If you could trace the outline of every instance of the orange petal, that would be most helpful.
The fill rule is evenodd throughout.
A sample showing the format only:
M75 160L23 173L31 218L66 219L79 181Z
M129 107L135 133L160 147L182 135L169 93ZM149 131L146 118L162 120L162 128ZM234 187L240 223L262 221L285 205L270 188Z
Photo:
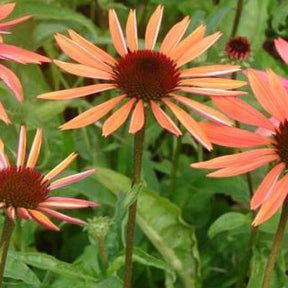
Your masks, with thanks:
M145 36L145 49L149 50L153 50L154 47L156 42L160 27L163 13L163 9L164 9L162 5L158 5L156 9L149 19L146 29Z
M16 160L16 165L17 167L21 167L24 166L25 157L26 153L26 130L25 126L22 125L20 130L20 134L19 138Z
M226 89L233 89L241 87L247 84L245 81L236 80L221 78L196 78L194 79L184 79L180 81L180 85L189 85L206 88Z
M214 96L233 96L246 95L247 93L243 91L235 91L219 89L207 88L189 87L184 86L180 86L176 88L181 91L190 93L203 95Z
M195 67L187 69L182 70L180 74L181 79L182 78L189 77L202 77L217 76L230 73L236 72L241 70L241 66L235 65L212 65L210 66L205 66Z
M129 14L126 25L126 34L128 47L131 52L138 50L138 41L137 28L136 11L131 9L129 13Z
M255 146L266 145L270 145L271 141L270 139L259 135L253 132L248 131L237 128L217 125L213 123L203 122L199 123L212 143L228 147L241 148L246 148Z
M102 61L112 66L114 66L117 61L111 56L103 50L96 46L74 31L70 29L68 31L69 35L71 38L73 40L90 52Z
M61 130L74 129L83 127L88 125L97 121L111 111L120 101L126 97L126 95L122 95L114 98L94 107L82 113L76 117L61 126L60 125Z
M238 98L234 97L210 97L215 105L229 116L236 120L247 124L262 127L274 131L275 129L274 125L260 112L252 106L243 101Z
M10 219L14 221L15 219L16 214L15 212L15 208L11 206L9 206L6 210L6 214Z
M131 117L130 125L129 129L129 133L134 134L140 130L143 126L145 121L145 114L144 105L142 100L139 100L135 106L134 110Z
M50 220L49 219L49 218L42 213L36 210L28 209L27 209L29 213L30 216L37 222L41 225L50 230L54 230L57 231L61 230Z
M0 118L3 122L4 120L5 125L6 123L7 125L12 123L9 118L1 101L0 102Z
M32 15L29 15L19 18L3 23L0 24L0 32L2 29L2 31L6 29L17 25L21 23L26 21L32 17L33 17ZM1 10L1 6L0 8Z
M126 46L122 30L116 13L114 9L110 9L109 12L109 27L114 46L119 55L123 57L128 51Z
M45 175L42 181L42 183L51 179L55 177L66 169L74 160L77 156L78 154L73 152L65 159L55 167L48 173Z
M202 115L204 117L213 121L223 124L231 126L233 125L233 121L232 121L223 114L212 108L201 103L197 101L195 101L186 97L181 96L174 94L170 93L169 96L182 103L191 109Z
M4 4L0 5L0 20L2 20L8 17L14 9L16 4L17 3L6 3L8 4Z
M83 77L98 79L111 80L112 78L111 74L105 71L95 68L88 66L83 65L81 64L67 63L62 61L56 60L52 61L59 67L65 71L71 74Z
M255 210L267 200L268 201L269 197L275 186L281 173L285 167L285 163L281 163L277 165L272 169L271 169L257 189L253 196L251 200L250 206L252 210Z
M174 135L178 136L182 135L182 133L176 125L166 113L152 100L150 100L150 103L152 111L156 119L160 126L167 130L171 133L176 134Z
M287 196L288 188L288 174L286 174L275 186L272 192L269 197L262 206L256 216L252 224L253 226L257 226L261 224L267 220L274 215L283 203Z
M274 41L276 49L280 56L287 65L288 63L288 52L287 54L288 48L288 42L283 39L279 38L277 39L274 40Z
M209 150L209 151L213 149L211 144L205 133L199 124L185 111L179 107L175 104L165 99L162 99L162 102L169 107L176 117L180 122L196 140L207 149Z
M104 122L102 130L102 134L105 138L106 137L118 129L126 120L136 100L135 98L132 98L115 112Z
M29 168L34 168L37 162L41 147L42 143L43 131L41 128L38 128L35 136L34 139L30 152L27 162L26 167Z
M31 219L31 217L26 208L17 207L16 210L17 213L20 218L27 220Z
M172 49L168 55L169 56L174 60L178 60L190 47L194 45L198 42L203 39L205 33L206 27L207 26L201 25L195 29L192 33L183 40L173 49Z
M173 26L169 31L162 42L160 49L160 52L167 54L177 45L183 36L188 26L189 26L190 20L188 16L185 17L185 18Z
M178 66L181 66L191 61L202 54L212 46L222 35L222 33L221 32L217 32L213 34L204 38L197 43L189 47L189 49L185 51L184 52L176 61Z
M38 99L59 100L69 100L77 98L86 96L92 94L101 92L115 88L116 88L114 84L106 83L102 83L104 84L97 84L86 86L81 87L62 90L51 92L41 94L37 96Z

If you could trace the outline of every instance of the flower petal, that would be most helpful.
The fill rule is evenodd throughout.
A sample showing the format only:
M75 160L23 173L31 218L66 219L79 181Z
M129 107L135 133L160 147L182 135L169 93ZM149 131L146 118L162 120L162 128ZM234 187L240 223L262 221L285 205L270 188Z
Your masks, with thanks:
M220 89L204 88L192 87L180 86L176 88L181 91L190 93L203 95L214 96L233 96L246 95L247 93L243 91L226 90Z
M10 219L14 221L15 219L16 214L15 212L15 208L11 206L9 206L6 210L6 214Z
M43 131L41 128L38 128L35 136L34 139L30 152L27 162L26 167L29 168L34 168L37 162L41 147L42 143Z
M17 151L16 156L16 166L19 167L23 167L24 165L26 153L26 127L22 125L20 130L20 134L19 138Z
M39 207L51 208L58 209L78 209L90 207L95 207L99 206L99 204L94 202L85 200L72 198L62 197L49 197L49 198L39 204Z
M58 227L46 216L41 212L36 210L31 209L27 209L29 213L30 216L38 223L44 227L50 230L59 231L60 231L59 227Z
M4 30L11 27L15 26L21 23L26 21L32 17L33 17L32 15L29 15L19 18L3 23L0 24L0 30ZM1 6L0 8L1 10Z
M3 105L1 101L0 102L0 119L7 125L12 123L7 114Z
M135 106L134 110L131 117L130 125L129 129L129 133L134 134L140 130L143 126L145 121L145 110L144 105L142 100L139 100Z
M138 44L137 25L136 14L135 10L130 9L126 25L126 34L128 47L131 52L138 50Z
M197 78L193 79L184 79L180 81L180 85L188 85L206 88L226 89L233 89L241 87L247 84L245 81L221 78Z
M276 49L279 54L285 63L288 64L288 42L283 39L279 38L277 39L275 39L274 42Z
M31 218L31 217L26 208L23 208L20 207L16 208L17 215L21 218L26 220L30 220Z
M6 3L8 4L4 4L0 5L0 20L2 20L8 17L15 8L16 3Z

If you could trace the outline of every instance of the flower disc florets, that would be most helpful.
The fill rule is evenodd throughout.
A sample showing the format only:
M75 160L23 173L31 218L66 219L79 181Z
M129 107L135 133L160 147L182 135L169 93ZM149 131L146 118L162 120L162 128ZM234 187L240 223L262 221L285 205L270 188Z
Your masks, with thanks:
M33 209L37 207L39 203L43 202L47 197L49 190L47 182L42 183L43 177L40 173L33 169L29 168L17 168L16 166L12 166L7 168L0 171L0 202L5 203L7 207L11 206L15 208L20 207L29 209Z
M175 62L164 54L156 51L148 50L143 50L129 53L119 61L114 69L114 80L119 89L129 97L134 98L141 99L145 101L154 100L160 100L160 98L165 97L177 87L180 79L179 77L180 73L176 66Z
M249 57L249 56L251 52L251 47L249 41L246 37L240 36L239 36L232 38L226 45L225 50L228 55L229 58L233 60L243 60Z
M276 151L283 163L285 163L287 169L288 167L288 121L286 120L285 119L284 123L281 123L276 131L276 133L274 137L275 139L275 144Z

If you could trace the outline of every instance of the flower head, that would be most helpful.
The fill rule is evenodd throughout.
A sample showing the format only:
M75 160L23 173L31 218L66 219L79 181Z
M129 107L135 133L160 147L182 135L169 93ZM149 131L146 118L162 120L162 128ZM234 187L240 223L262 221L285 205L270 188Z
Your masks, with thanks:
M211 150L211 143L197 122L184 110L178 106L179 103L214 121L224 124L231 125L231 121L221 113L210 107L189 98L179 95L178 92L184 92L204 95L225 96L234 96L246 93L232 89L243 86L246 82L213 77L237 71L241 67L230 65L219 65L189 68L180 70L180 68L202 54L219 39L222 34L218 32L204 38L206 26L202 25L181 41L190 22L188 17L174 25L166 35L158 51L154 49L161 24L163 6L158 6L150 18L146 28L144 49L140 49L138 42L136 14L134 10L130 10L126 25L126 40L114 9L109 11L109 24L112 41L121 59L117 60L98 47L89 42L74 31L68 30L70 38L57 34L55 38L61 49L71 58L80 64L62 62L55 59L55 64L67 72L76 75L89 78L104 80L103 83L38 95L40 99L62 100L73 99L108 90L115 89L119 91L119 95L83 113L61 126L61 129L74 129L86 126L99 120L112 110L120 103L124 104L103 123L103 135L107 136L119 128L127 119L131 112L131 118L129 132L133 134L140 130L144 126L146 108L150 107L159 125L177 136L183 134L172 120L160 106L166 106L179 121L190 133L196 139L207 148Z
M244 60L248 58L251 52L251 46L247 37L239 36L238 36L229 40L226 45L225 50L228 56L231 60Z
M3 43L3 39L1 34L10 34L6 29L14 26L24 21L25 21L32 17L29 15L8 22L0 23L0 59L17 62L22 64L26 64L31 63L40 64L43 62L50 62L50 59L46 57L37 54L15 46L13 45ZM9 88L13 93L18 101L23 101L23 90L20 82L17 76L8 68L1 64L0 65L0 78ZM8 17L15 7L16 3L10 3L6 4L0 5L0 21ZM11 122L0 100L0 119L7 124L11 123Z
M49 215L63 221L75 224L84 225L84 221L74 218L68 216L52 209L74 209L99 206L99 204L89 201L64 197L50 197L49 192L56 189L78 181L85 178L94 173L94 169L52 181L51 180L67 168L77 155L75 152L70 155L46 175L42 175L35 167L41 147L42 139L42 129L38 129L31 148L27 161L25 166L26 150L26 128L22 125L20 133L15 166L11 164L7 156L4 151L4 144L0 138L0 208L5 209L7 215L14 221L17 215L21 218L26 220L33 219L41 225L52 230L60 230L45 214Z
M267 74L268 84L260 73L248 69L248 78L253 91L260 105L273 117L269 120L260 112L240 99L227 99L214 98L213 101L219 108L235 119L241 122L258 127L256 132L246 131L238 128L224 127L210 123L204 123L202 126L213 143L230 147L247 148L251 148L257 146L267 146L265 147L259 147L237 154L219 157L208 161L197 163L190 165L195 168L214 169L219 169L207 175L210 177L228 177L242 174L251 171L269 163L275 164L265 177L253 196L251 203L251 209L256 209L260 207L258 214L254 220L253 225L258 225L264 222L274 215L287 196L288 190L288 175L287 171L288 163L288 97L280 78L272 71L268 69Z

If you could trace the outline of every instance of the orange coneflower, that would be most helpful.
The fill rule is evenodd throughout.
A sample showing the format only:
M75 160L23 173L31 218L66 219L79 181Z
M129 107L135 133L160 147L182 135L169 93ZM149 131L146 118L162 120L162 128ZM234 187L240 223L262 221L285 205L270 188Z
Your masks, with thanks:
M238 128L228 127L222 127L208 123L203 123L203 128L213 143L230 147L247 148L258 146L269 146L264 148L259 148L232 155L218 157L211 160L198 163L193 163L191 166L195 168L214 169L220 169L207 175L210 177L228 177L242 174L253 170L271 162L276 164L268 173L256 191L251 201L251 209L256 209L260 207L258 214L254 220L253 225L259 225L274 215L285 199L288 192L288 174L286 170L288 166L288 97L280 78L271 70L267 70L268 85L260 73L250 70L247 73L250 85L260 105L273 117L269 120L260 112L240 99L213 99L215 104L233 118L243 123L259 127L256 132L246 131Z
M22 64L26 64L31 63L40 64L43 62L50 62L50 59L27 50L17 47L13 45L3 43L3 39L1 34L10 34L5 29L12 27L22 22L27 20L33 16L29 15L8 22L0 23L0 59L17 62ZM20 82L17 76L8 68L1 64L0 65L0 78L11 90L15 96L18 101L23 101L23 90ZM12 11L14 10L16 3L10 3L6 4L0 5L0 20L2 20L9 16ZM0 100L0 119L4 121L7 124L11 123L11 122Z
M182 134L177 126L160 106L163 105L169 108L183 126L202 144L207 148L211 150L211 143L197 122L184 110L176 104L180 103L208 118L223 124L231 125L231 121L221 113L210 107L178 94L179 91L204 95L225 96L233 96L245 94L244 92L232 90L244 85L246 82L213 77L233 72L239 71L240 67L231 65L221 65L197 67L180 70L180 67L186 64L202 54L217 41L221 35L220 31L204 38L205 26L201 25L185 39L181 40L190 22L188 16L176 24L166 35L158 51L154 49L160 27L163 11L163 6L158 6L148 22L145 34L145 42L143 50L139 49L137 31L136 15L134 10L130 10L126 26L126 40L114 9L109 11L109 23L110 31L115 48L121 58L117 60L73 31L69 30L70 39L58 33L55 37L57 42L61 49L71 58L80 64L70 63L54 60L55 64L69 73L94 79L106 80L105 83L47 93L37 96L42 99L61 100L72 99L108 90L115 89L119 90L119 95L83 113L60 127L64 130L83 127L95 122L104 116L121 102L124 104L103 123L103 135L107 136L120 127L126 120L132 110L129 132L133 134L140 130L144 125L145 109L149 105L155 117L160 126L178 136Z
M78 181L91 175L94 171L94 169L59 179L51 182L52 179L66 169L78 154L73 153L64 160L47 174L43 175L35 169L42 142L42 129L38 129L33 142L32 147L25 166L26 144L26 130L25 126L21 126L18 146L16 154L16 164L12 165L4 151L4 144L0 138L0 208L5 210L7 215L14 221L17 215L21 218L26 220L33 219L41 225L52 230L60 230L45 214L49 215L63 221L75 224L83 225L85 222L79 219L73 218L52 209L74 209L99 206L99 204L89 201L64 197L49 197L49 192L56 189Z
M237 36L231 39L226 43L225 50L229 59L234 60L244 60L248 58L251 52L251 46L249 41L247 37L241 36Z

